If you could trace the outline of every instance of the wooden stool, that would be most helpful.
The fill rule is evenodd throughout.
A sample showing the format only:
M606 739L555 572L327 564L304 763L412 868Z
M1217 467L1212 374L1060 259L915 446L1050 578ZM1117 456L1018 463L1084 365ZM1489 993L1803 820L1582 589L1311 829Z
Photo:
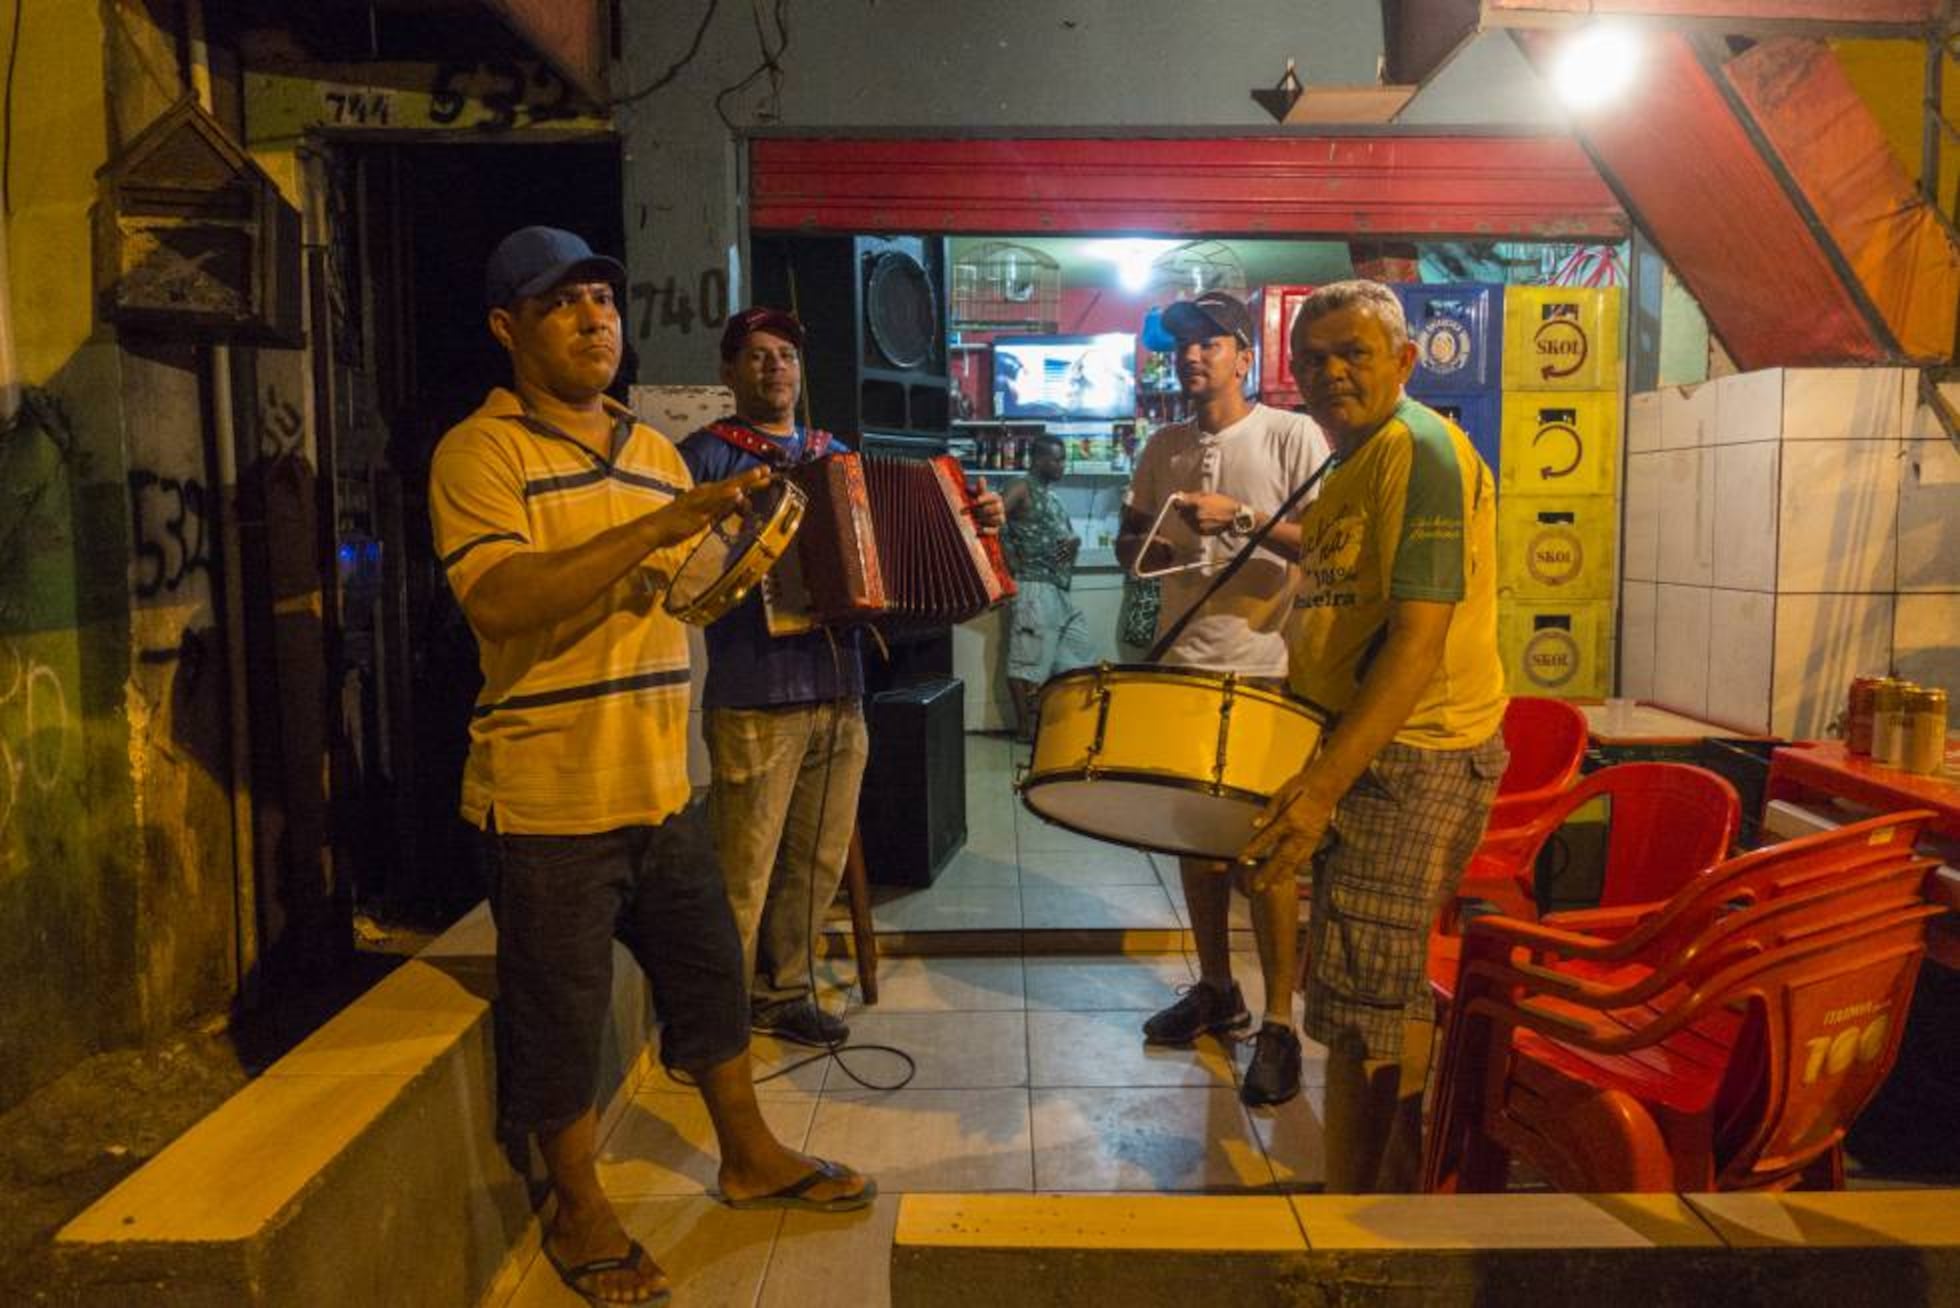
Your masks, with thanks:
M854 828L850 840L843 879L849 906L853 944L863 1002L868 1006L878 1003L877 968L878 964L877 943L872 918L871 894L861 840L858 831Z

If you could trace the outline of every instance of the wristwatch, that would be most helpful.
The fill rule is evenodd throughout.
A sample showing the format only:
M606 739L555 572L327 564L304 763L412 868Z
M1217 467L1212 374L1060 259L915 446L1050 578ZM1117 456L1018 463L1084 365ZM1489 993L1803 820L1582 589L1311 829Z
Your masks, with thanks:
M1232 530L1241 535L1250 535L1257 525L1257 516L1249 505L1241 504L1237 510L1232 520Z

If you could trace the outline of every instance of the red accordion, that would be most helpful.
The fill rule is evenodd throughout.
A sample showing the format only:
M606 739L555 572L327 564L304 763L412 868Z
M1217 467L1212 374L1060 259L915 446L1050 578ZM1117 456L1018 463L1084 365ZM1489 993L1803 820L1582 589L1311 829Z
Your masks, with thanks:
M998 538L977 531L963 470L950 455L919 459L839 452L817 461L779 470L809 496L809 507L793 548L775 569L765 590L773 630L792 630L809 623L837 625L865 622L888 628L939 626L966 621L1016 593Z

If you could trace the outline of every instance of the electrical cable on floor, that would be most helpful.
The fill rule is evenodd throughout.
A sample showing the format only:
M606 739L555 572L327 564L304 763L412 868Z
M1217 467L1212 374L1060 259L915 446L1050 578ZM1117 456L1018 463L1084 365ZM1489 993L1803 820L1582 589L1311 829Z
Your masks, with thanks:
M857 1086L876 1091L893 1091L905 1088L917 1077L917 1060L898 1046L876 1043L853 1043L848 1040L826 1044L823 1049L753 1079L757 1086L786 1076L812 1064L831 1060ZM811 938L806 953L806 973L809 985L809 1002L820 1009L815 961L820 925L816 913L815 890L839 730L843 701L841 697L831 700L819 805L807 858L806 920ZM845 1053L887 1053L904 1064L904 1073L897 1081L886 1083L870 1080L851 1067ZM842 659L834 629L826 625L823 630L830 650L836 689L844 685ZM696 1085L692 1078L672 1068L666 1068L667 1077L681 1085ZM864 960L858 959L860 977Z

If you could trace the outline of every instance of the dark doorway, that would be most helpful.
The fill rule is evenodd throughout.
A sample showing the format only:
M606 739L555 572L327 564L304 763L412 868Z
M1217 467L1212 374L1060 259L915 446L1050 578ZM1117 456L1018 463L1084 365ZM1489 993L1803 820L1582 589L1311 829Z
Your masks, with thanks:
M509 382L508 360L486 328L482 273L489 253L505 234L524 225L547 224L577 231L602 252L623 252L620 152L616 139L532 144L504 142L336 146L344 202L336 216L336 254L356 274L342 279L355 306L333 350L348 403L336 406L341 482L366 497L366 515L341 515L345 567L349 522L379 545L372 612L348 614L348 660L366 659L363 738L371 741L341 809L343 835L361 870L358 897L369 911L390 919L440 923L453 919L482 896L474 838L456 813L471 707L480 684L476 646L433 555L426 494L430 459L443 433L477 407L491 388ZM630 383L636 360L628 350L619 385Z

